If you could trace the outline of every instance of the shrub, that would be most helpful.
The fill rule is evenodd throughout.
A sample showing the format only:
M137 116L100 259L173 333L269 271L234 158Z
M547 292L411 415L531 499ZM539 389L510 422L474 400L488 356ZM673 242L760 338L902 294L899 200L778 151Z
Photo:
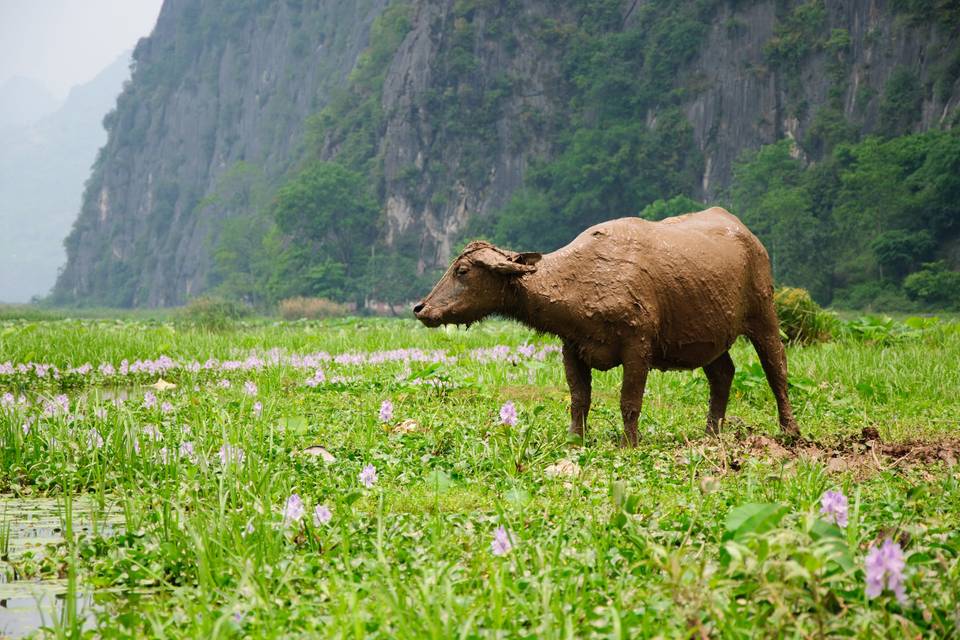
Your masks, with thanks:
M241 303L221 298L209 296L201 296L191 300L178 312L178 319L211 330L223 330L234 321L250 314L250 308Z
M780 324L781 331L788 342L800 344L809 344L829 340L837 326L837 320L834 315L822 309L811 297L807 290L800 288L782 287L775 292L774 301Z
M294 297L283 300L279 303L279 310L281 315L285 320L308 319L315 319L347 315L350 311L349 305L338 303L325 298L307 297Z
M960 272L950 270L944 261L939 261L925 264L921 270L911 274L904 279L904 289L912 299L921 301L930 306L950 310L960 309Z

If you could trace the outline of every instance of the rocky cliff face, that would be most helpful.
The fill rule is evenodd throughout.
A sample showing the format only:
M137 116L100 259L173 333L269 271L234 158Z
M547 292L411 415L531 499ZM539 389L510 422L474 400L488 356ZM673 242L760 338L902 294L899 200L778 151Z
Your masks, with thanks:
M217 205L211 199L220 178L240 161L256 164L274 183L302 157L306 117L322 108L347 77L367 43L368 28L387 0L358 3L328 0L307 8L303 2L245 2L241 11L215 1L167 0L153 35L137 46L134 77L108 122L110 137L94 170L77 224L67 243L69 260L55 290L58 298L122 305L175 305L208 287L211 247L222 219L242 213L243 205ZM382 234L387 246L417 258L418 272L444 265L470 222L499 210L523 183L533 162L550 159L560 151L558 138L576 111L578 84L563 72L564 35L587 18L581 2L412 0L409 4L410 30L388 64L381 97L383 116L377 151L379 191L385 215ZM740 153L789 135L798 141L796 152L812 160L851 129L860 134L894 126L904 131L952 126L960 103L960 67L956 32L930 21L895 11L890 2L726 2L717 0L703 10L709 20L675 77L672 99L689 121L695 146L702 155L698 179L686 189L689 195L712 201L729 182L734 161ZM643 27L649 1L624 0L603 23L621 30ZM646 126L655 131L663 113L653 102L645 114ZM895 98L915 102L917 118L898 112ZM336 136L328 136L319 157L337 157ZM895 78L904 90L891 98L889 87ZM612 217L637 211L612 211Z
M77 223L66 242L68 261L55 289L55 298L121 306L166 306L180 303L205 289L210 266L210 252L220 220L239 211L206 205L203 199L216 191L218 179L239 161L252 163L271 176L279 176L299 158L306 118L321 109L349 74L366 45L369 26L386 1L305 3L166 0L153 33L135 48L133 78L105 122L110 136L95 165Z
M710 201L730 180L733 162L739 153L788 136L809 147L808 138L819 114L836 100L844 117L862 133L878 133L884 92L891 77L901 69L914 76L920 89L918 118L904 127L912 131L951 127L960 99L960 77L943 73L958 45L957 35L933 22L918 22L895 10L889 0L847 1L825 3L825 14L814 33L798 33L802 37L819 38L796 64L787 56L779 62L770 46L785 10L778 13L775 2L742 3L720 7L700 52L687 72L701 87L684 107L706 161L699 196Z

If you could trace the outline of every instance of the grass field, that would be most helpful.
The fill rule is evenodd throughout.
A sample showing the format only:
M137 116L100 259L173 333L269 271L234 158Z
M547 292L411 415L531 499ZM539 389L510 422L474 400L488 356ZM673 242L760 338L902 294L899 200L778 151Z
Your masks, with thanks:
M638 449L622 449L618 371L594 374L594 405L584 446L566 441L567 395L557 342L505 321L430 331L408 320L241 323L218 333L155 319L0 320L0 634L28 632L43 622L57 636L279 637L276 636L422 638L528 637L955 637L960 632L960 323L844 321L845 331L832 342L787 350L795 409L805 439L797 445L776 441L776 409L754 353L745 343L733 349L738 372L722 438L706 438L704 429L708 389L703 372L653 373L648 384ZM825 491L841 491L848 500L847 524L819 512ZM887 574L876 576L877 550L888 539L902 549L905 565L883 555ZM516 425L504 424L500 409L509 401L517 408ZM868 594L868 556L880 595Z

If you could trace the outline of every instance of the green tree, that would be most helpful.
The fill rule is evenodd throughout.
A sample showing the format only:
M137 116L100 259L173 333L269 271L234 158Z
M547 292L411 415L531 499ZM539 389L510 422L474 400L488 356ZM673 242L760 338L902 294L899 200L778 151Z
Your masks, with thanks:
M333 162L314 162L279 189L272 207L272 215L280 231L289 238L288 259L306 270L310 291L305 293L314 293L325 286L324 282L336 283L335 289L340 287L341 277L344 290L356 291L361 281L366 258L377 235L380 209L364 175Z

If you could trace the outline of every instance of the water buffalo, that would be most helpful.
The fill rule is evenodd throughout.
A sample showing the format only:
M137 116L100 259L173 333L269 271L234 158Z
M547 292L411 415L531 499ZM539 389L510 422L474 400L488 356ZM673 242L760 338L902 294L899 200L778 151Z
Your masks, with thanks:
M571 434L583 437L591 400L591 371L623 366L621 409L627 444L634 445L648 370L704 368L710 387L707 433L717 433L725 414L735 368L728 351L738 336L746 335L754 345L777 403L781 431L792 437L799 433L788 398L786 360L773 301L772 275L768 255L759 240L733 214L716 207L655 222L626 217L592 226L566 246L547 255L506 251L484 241L470 242L425 299L414 306L414 315L427 326L475 322L493 313L513 318L530 327L560 336L566 376L571 394Z

